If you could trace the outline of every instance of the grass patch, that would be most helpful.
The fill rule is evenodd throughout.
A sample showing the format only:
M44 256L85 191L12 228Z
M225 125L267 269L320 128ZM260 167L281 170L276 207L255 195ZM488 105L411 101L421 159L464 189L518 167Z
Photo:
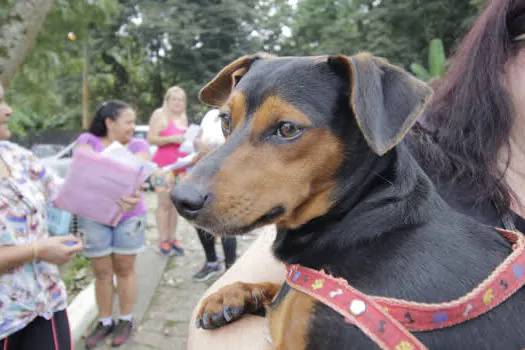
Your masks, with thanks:
M172 257L169 257L166 267L166 270L170 270L175 268L177 264L176 265L176 260L177 260L175 256L170 256Z
M164 323L164 328L170 328L174 327L179 323L178 321L170 320L166 320Z
M90 264L88 259L82 255L77 255L72 261L64 265L61 272L62 274L62 278L68 290L72 287L78 272L85 268L90 268Z
M66 264L60 266L60 272L68 293L68 297L69 301L73 301L72 300L80 290L92 280L93 276L92 270L88 259L84 256L80 254L76 256L73 260ZM86 272L86 276L79 281L77 278L80 271L83 270Z
M158 299L162 293L160 289L161 288L157 288L154 293L151 299L150 304L151 305L155 304Z

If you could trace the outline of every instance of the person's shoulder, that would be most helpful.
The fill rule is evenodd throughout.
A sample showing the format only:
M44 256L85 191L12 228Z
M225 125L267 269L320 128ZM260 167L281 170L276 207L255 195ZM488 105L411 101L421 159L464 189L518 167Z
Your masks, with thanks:
M34 157L34 156L33 152L26 148L20 145L10 141L5 140L7 141L4 141L0 142L0 147L1 147L8 150L9 151L21 156L29 156Z
M6 140L2 140L1 142L0 140L0 147L7 149L18 149L30 151L28 149L20 145L10 141Z
M132 146L149 146L148 142L144 139L143 138L139 138L133 137L131 140L129 145Z
M77 142L79 140L88 140L97 139L98 137L93 134L88 132L83 132L85 133L81 133L77 138Z
M132 138L128 146L129 149L134 153L148 152L149 150L149 144L145 139L141 138Z
M77 139L76 143L78 144L76 145L86 145L90 147L94 150L98 152L102 151L104 147L102 145L101 137L100 137L88 132L84 133L82 133Z
M18 144L8 141L1 141L0 144L1 151L5 157L4 160L12 166L16 164L20 164L25 169L30 171L34 171L36 169L39 173L42 168L40 162L34 153L30 150Z
M158 107L160 108L156 108L153 113L153 115L164 115L164 112L162 107Z
M162 108L156 108L152 114L151 118L152 120L163 119L165 118L165 116L164 112Z
M167 119L164 112L162 108L157 108L152 114L149 121L149 125L154 128L161 127L167 122Z

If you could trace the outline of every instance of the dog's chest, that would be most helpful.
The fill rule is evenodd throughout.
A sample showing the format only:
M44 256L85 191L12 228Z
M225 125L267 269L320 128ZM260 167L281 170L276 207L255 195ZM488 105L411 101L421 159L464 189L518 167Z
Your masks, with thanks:
M307 294L294 290L285 283L267 313L269 324L271 342L274 349L279 350L311 350L352 349L354 345L352 338L357 338L371 349L375 349L375 344L362 335L357 328L345 321L343 317Z
M310 320L314 311L315 299L305 294L296 291L292 289L285 283L281 288L280 292L274 300L267 315L269 321L270 335L273 347L279 350L303 350L307 349L310 333Z

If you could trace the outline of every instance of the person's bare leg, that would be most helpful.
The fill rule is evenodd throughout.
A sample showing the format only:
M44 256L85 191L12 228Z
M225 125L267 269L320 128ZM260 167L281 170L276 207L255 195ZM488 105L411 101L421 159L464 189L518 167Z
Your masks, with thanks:
M172 205L169 216L168 241L172 241L177 238L176 237L176 231L178 220L178 213L176 209L172 203Z
M137 280L135 268L136 255L125 255L113 254L113 264L115 273L117 277L117 288L120 310L120 315L128 315L132 313L133 306L135 301L137 288Z
M168 241L170 236L170 219L171 212L173 205L169 197L169 192L157 192L157 201L156 220L157 228L159 235L159 243L163 241Z
M90 261L92 265L95 277L95 295L99 313L99 318L106 318L112 316L112 310L114 290L113 279L113 264L111 256L103 256L105 257L91 258Z

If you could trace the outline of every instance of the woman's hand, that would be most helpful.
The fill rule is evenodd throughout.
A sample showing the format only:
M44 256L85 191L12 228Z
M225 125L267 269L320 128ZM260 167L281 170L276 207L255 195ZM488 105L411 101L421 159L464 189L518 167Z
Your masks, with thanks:
M134 196L125 196L121 198L121 199L117 201L118 204L121 208L125 212L134 210L138 205L140 203L141 197L141 191L139 190L137 191L136 191Z
M171 143L173 143L182 144L184 141L185 140L184 135L172 135L167 137L171 138L170 139Z
M82 241L78 238L72 235L60 236L44 238L38 240L34 243L37 255L37 259L50 263L58 265L66 263L74 258L76 254L84 249ZM68 242L72 242L73 243L65 244Z

